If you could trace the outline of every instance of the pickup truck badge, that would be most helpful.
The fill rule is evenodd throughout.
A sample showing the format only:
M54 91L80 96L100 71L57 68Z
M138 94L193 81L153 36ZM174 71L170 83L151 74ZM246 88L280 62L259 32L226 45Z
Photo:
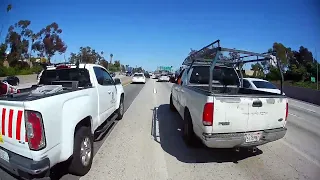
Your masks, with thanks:
M230 122L219 122L218 125L230 125Z

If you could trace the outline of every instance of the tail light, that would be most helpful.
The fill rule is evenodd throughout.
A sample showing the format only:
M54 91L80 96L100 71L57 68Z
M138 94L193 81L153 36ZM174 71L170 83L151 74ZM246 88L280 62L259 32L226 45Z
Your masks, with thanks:
M287 120L288 116L288 101L286 104L286 111L285 120Z
M57 66L56 69L67 69L72 67L65 65L59 65L61 66Z
M46 147L45 135L44 130L42 117L40 113L39 112L31 111L25 111L25 117L26 133L29 146L30 149L33 150L40 150Z
M206 126L212 126L213 124L214 107L214 103L207 103L204 105L203 114L203 119L202 117L203 125Z

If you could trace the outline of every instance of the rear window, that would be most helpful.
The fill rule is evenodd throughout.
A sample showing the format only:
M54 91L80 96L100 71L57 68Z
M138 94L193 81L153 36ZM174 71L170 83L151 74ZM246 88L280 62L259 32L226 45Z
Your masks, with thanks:
M39 84L50 85L52 81L79 81L79 86L81 87L88 86L86 85L90 84L90 80L89 71L88 73L87 69L79 68L81 69L72 68L70 69L60 69L48 70L44 70L40 78L40 80Z
M277 87L271 83L266 81L252 81L254 85L258 88L271 89L277 89Z
M233 68L216 66L213 71L213 84L228 85L235 85L239 86L240 82L239 83L239 78L236 72ZM195 66L192 71L192 72L189 83L202 84L208 84L209 82L209 78L210 74L209 70L209 66Z
M134 74L134 77L143 77L143 74Z

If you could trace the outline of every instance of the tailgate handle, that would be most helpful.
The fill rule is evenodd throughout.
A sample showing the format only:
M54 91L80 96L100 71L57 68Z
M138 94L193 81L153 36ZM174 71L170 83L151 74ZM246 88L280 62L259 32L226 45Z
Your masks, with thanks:
M254 101L253 100L252 107L262 107L262 101L258 100Z

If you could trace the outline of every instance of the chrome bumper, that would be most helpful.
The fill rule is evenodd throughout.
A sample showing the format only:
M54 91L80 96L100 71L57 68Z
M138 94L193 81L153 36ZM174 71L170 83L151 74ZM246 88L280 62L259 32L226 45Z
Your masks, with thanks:
M212 148L224 148L245 147L250 147L262 145L270 142L278 140L284 137L286 133L287 129L288 128L276 128L278 129L263 130L262 133L260 140L255 142L247 143L246 144L245 137L245 133L237 133L217 134L213 134L203 133L201 139L202 141L207 147Z

